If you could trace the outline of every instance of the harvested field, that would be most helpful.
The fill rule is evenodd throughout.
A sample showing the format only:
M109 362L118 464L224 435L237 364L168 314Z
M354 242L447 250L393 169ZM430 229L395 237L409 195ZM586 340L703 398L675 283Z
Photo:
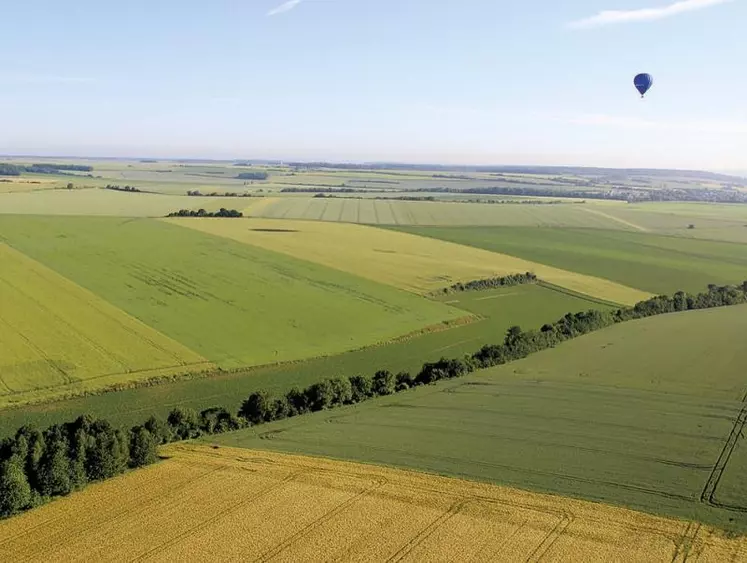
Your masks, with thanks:
M167 461L97 485L26 514L0 523L0 559L11 560L115 561L252 560L299 561L303 560L476 561L496 560L633 561L736 560L747 556L747 538L728 539L712 529L682 521L664 519L613 507L460 480L363 465L248 450L181 444L166 447Z
M205 358L163 335L56 273L0 242L0 391L0 407L100 389L115 384L123 384L158 376L204 370L213 367Z
M532 271L544 280L578 293L621 304L632 304L650 297L648 293L606 280L464 245L368 226L322 222L254 219L227 221L190 218L186 219L168 219L164 221L308 260L386 284L420 293L428 292L461 281Z

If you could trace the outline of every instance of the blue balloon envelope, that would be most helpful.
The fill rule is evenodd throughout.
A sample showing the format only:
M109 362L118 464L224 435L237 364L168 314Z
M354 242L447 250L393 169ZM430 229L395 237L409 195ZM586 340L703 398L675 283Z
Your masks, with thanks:
M634 85L641 95L643 97L653 84L653 79L650 74L644 73L637 75L634 80Z

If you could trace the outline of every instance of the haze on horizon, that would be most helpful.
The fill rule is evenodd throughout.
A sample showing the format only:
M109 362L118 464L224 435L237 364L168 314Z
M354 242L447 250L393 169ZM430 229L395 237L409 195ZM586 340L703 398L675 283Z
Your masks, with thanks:
M30 0L5 6L6 31L0 37L1 154L186 158L250 158L462 164L529 164L706 169L747 173L747 75L740 70L747 52L741 23L747 19L745 0L571 0L561 3L538 0L520 3L410 0L249 0L118 2ZM644 101L636 94L631 81L637 72L651 72L656 83Z

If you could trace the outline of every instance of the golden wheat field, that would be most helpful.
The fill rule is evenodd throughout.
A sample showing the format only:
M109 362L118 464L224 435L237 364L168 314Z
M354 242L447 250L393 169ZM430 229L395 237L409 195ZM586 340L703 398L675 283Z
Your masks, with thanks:
M203 370L213 366L205 358L160 333L50 269L0 242L0 393L0 407L103 388L110 385L123 384L153 377Z
M747 557L747 538L729 540L710 528L602 505L477 483L386 468L266 452L182 443L163 448L168 460L100 484L17 517L0 522L0 561L205 561L569 561L735 561Z
M579 293L622 304L632 304L650 298L651 294L604 279L576 273L513 257L476 248L415 235L360 225L315 221L263 219L254 218L238 221L216 221L209 219L190 218L186 219L167 219L168 222L312 261L383 283L419 293L426 293L457 282L532 271L543 280Z

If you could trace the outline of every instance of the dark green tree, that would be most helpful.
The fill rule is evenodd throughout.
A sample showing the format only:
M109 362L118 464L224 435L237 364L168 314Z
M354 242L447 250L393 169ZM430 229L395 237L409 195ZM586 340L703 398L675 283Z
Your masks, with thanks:
M59 425L54 425L46 430L44 434L45 444L45 450L39 464L39 492L45 496L56 496L69 494L73 487L71 480L71 470L69 454L70 446L65 429Z
M291 413L293 416L307 413L310 409L306 393L294 387L286 395Z
M395 377L395 391L400 392L406 390L415 386L415 381L411 374L405 371L398 373Z
M174 436L181 440L185 440L195 438L200 435L200 421L198 413L194 409L182 407L177 407L170 412L167 419L169 425Z
M142 467L156 462L158 458L157 449L157 440L145 426L136 426L132 428L130 435L130 451L129 467Z
M144 426L152 435L158 444L165 444L171 442L174 437L172 429L168 423L152 415L148 419L144 424Z
M375 373L372 380L372 391L375 396L382 396L394 394L396 384L394 375L387 370L380 370Z
M311 411L318 411L328 408L334 403L335 397L335 390L332 385L330 380L326 379L318 383L314 384L307 388L305 392L307 403Z
M333 398L331 406L340 406L352 403L353 394L351 382L348 378L338 377L330 380L330 384L333 391Z
M271 400L268 393L264 391L258 391L250 395L242 404L239 411L239 416L244 418L252 424L260 424L267 421L272 411L272 407Z
M356 403L364 401L368 399L372 396L372 380L368 377L360 375L350 377L352 403Z
M16 513L26 508L31 504L32 494L31 488L24 470L24 460L20 455L14 454L8 459L0 462L0 516L8 516Z

